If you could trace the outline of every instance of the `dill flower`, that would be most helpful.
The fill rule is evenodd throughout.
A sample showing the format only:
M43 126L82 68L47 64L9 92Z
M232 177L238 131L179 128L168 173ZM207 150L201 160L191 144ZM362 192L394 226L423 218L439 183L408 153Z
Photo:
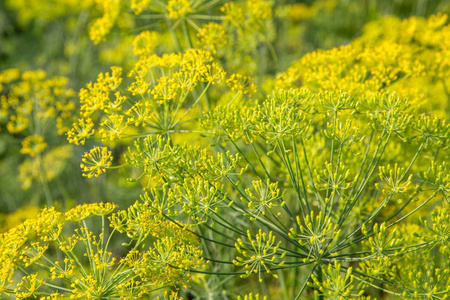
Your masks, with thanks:
M107 120L103 121L101 125L102 126L98 131L99 136L103 139L108 140L113 140L120 139L124 130L126 129L126 125L124 122L124 116L120 115L118 115L110 114Z
M152 0L131 0L131 9L135 10L135 14L138 15L145 9L149 6Z
M148 55L152 53L154 49L158 46L160 38L160 36L158 32L152 31L143 31L134 38L133 45L133 51L135 55Z
M115 23L120 11L120 1L110 0L95 0L103 12L103 16L93 21L90 26L89 31L89 35L91 40L96 44L100 43L106 39L106 35L110 32Z
M260 229L254 240L252 237L250 231L247 231L247 237L250 243L244 243L240 237L235 244L236 250L242 256L237 256L233 263L237 266L244 266L246 270L246 274L241 276L241 277L245 278L249 276L253 273L257 273L259 277L259 281L262 282L261 274L263 270L268 273L273 273L269 270L271 266L283 266L284 262L278 262L276 258L282 258L287 254L284 252L278 251L281 245L281 241L275 244L276 237L272 234L274 233L270 231L268 235ZM278 278L278 274L271 274L276 278Z
M43 80L46 76L46 75L45 71L41 70L29 70L31 71L26 71L22 73L21 77L23 81L37 82Z
M189 14L194 12L194 11L191 6L191 2L188 0L170 0L168 3L166 8L167 10L166 16L169 18L176 19L183 19Z
M64 224L63 215L61 212L56 211L54 207L49 207L51 208L46 208L42 209L40 213L36 219L34 224L33 229L37 234L40 239L45 242L52 241L57 239L61 233Z
M200 43L204 49L212 52L213 53L217 53L217 49L225 46L227 42L227 37L226 32L223 26L219 24L215 23L208 23L201 28L197 35L199 37Z
M33 135L25 138L22 142L22 147L20 151L20 153L24 154L28 154L33 157L40 153L47 147L47 143L44 141L44 137L40 135Z
M101 174L105 172L106 170L111 164L113 158L111 155L111 151L108 151L108 148L104 147L95 147L89 151L85 153L82 159L82 163L80 164L81 170L82 168L83 175L89 178L96 177Z
M115 256L108 248L113 235L118 233L116 229L109 233L102 226L99 233L94 233L87 226L86 218L100 216L103 224L109 220L105 217L113 212L117 206L111 203L80 204L64 214L52 207L43 209L36 218L30 219L0 235L0 296L15 296L19 298L38 296L42 299L94 299L106 297L113 299L133 299L146 296L163 287L187 286L190 281L190 268L203 268L205 263L197 239L180 223L174 224L158 217L153 218L148 207L140 203L129 208L129 214L125 211L120 212L124 222L136 224L133 218L140 215L142 217L139 222L151 223L145 237L139 236L134 240L136 244L135 249L127 251L121 259ZM59 249L61 255L55 257L48 251L50 247ZM154 239L147 247L146 235L152 235ZM63 227L70 223L74 226L65 227L66 230L62 231ZM87 258L88 264L82 263Z
M226 75L225 71L223 69L219 64L214 62L210 65L206 65L206 69L204 73L202 75L202 81L205 81L214 84L222 82Z
M19 133L27 129L29 125L29 121L28 121L27 117L21 114L16 114L18 115L13 115L11 116L9 121L7 124L7 128L10 133Z
M66 212L65 215L66 220L73 221L80 221L95 215L102 216L111 214L117 207L117 205L113 203L105 203L102 202L98 203L84 204L78 205L74 208Z
M132 93L133 96L138 95L142 95L146 93L150 86L150 83L146 82L142 77L136 76L135 79L127 89L128 91Z
M44 281L40 279L38 279L38 273L34 273L24 277L20 283L18 283L16 290L15 288L15 293L18 298L27 298L32 296L36 296L35 291L42 285ZM24 290L26 291L22 291L22 289Z
M252 105L251 101L231 103L239 96L251 97L257 90L252 77L234 74L225 82L235 95L228 105L212 107L232 93L218 99L213 97L222 92L206 94L209 87L225 78L224 69L212 59L217 45L228 36L230 43L247 38L246 48L266 44L270 53L273 39L272 1L250 0L224 5L225 25L207 24L198 34L200 43L212 44L204 48L210 50L189 49L182 53L151 55L149 31L136 36L135 53L142 56L129 75L128 86L123 89L131 94L112 105L111 91L117 89L118 84L109 85L103 73L80 94L82 118L91 118L100 139L124 139L123 131L132 125L146 127L129 135L137 138L126 156L126 163L140 172L129 181L143 181L150 193L143 196L144 201L112 215L109 219L114 230L127 236L136 246L120 262L132 273L132 280L119 284L121 297L143 296L142 288L148 285L158 286L161 282L184 285L190 280L190 269L201 265L203 253L199 250L193 233L182 230L191 227L170 219L183 217L199 229L195 234L214 244L212 250L224 246L237 249L236 261L215 260L217 264L242 267L243 278L257 272L261 282L262 274L289 268L299 269L304 282L297 298L310 286L314 286L321 297L356 297L362 294L352 281L390 292L391 287L399 295L405 285L394 277L397 272L383 268L367 271L365 267L388 262L391 268L407 267L398 258L432 247L433 240L410 245L395 236L395 226L427 204L434 207L450 197L448 168L443 160L448 159L448 128L444 121L420 120L414 110L420 98L408 99L414 92L405 85L397 94L391 91L413 77L437 75L427 71L427 60L411 61L418 49L406 43L383 42L376 46L364 47L353 43L340 48L308 54L279 77L272 94ZM96 147L83 156L81 167L85 177L96 177L111 166L111 152L105 147ZM169 0L164 13L174 27L195 23L194 3L187 0ZM194 130L198 115L205 130L199 135L215 138L211 155L207 139L205 148L178 145L170 134ZM72 283L73 293L85 298L96 296L103 291L99 278L89 275ZM86 254L96 269L112 269L116 263L108 250ZM59 249L66 251L72 250L77 241L90 241L97 246L101 238L82 228ZM80 207L65 216L78 222L92 215L89 209ZM448 222L431 217L440 223L438 240L447 243ZM425 47L437 47L437 38L424 36L421 42ZM139 246L149 237L157 239L148 251ZM442 26L445 19L430 20L430 28ZM195 107L200 108L194 118L182 119ZM81 130L79 143L93 134L93 125L84 136ZM448 267L444 256L438 263ZM393 201L400 193L405 199ZM256 225L246 223L248 216ZM377 186L386 192L377 193ZM433 158L431 167L426 163Z
M251 96L252 95L256 92L257 88L252 78L248 76L244 76L240 74L232 74L228 80L227 79L227 84L231 89L233 91L242 93L243 95L247 95Z
M68 137L68 141L77 145L84 145L86 138L90 137L94 132L94 124L91 118L83 119L85 118L80 118L77 123L73 124L73 128L67 133Z

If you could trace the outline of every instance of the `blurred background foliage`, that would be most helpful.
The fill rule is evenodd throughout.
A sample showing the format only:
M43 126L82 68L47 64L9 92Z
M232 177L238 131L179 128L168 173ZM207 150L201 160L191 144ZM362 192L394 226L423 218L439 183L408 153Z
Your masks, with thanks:
M21 71L43 69L49 78L53 76L64 76L68 78L67 88L77 91L88 82L94 81L98 73L108 70L111 65L130 66L138 58L132 52L134 36L144 29L141 25L146 24L147 20L131 17L132 13L125 15L114 25L121 30L113 31L105 42L94 44L89 37L89 29L94 20L102 15L100 5L93 0L54 0L50 1L22 0L0 0L0 70L15 68ZM273 67L267 59L266 76L275 76L278 72L286 70L292 63L307 53L319 49L328 49L347 44L361 35L365 24L387 16L394 16L401 19L413 16L427 16L439 12L450 13L450 4L448 0L308 0L303 1L273 1L275 35L272 43L278 54L278 68ZM49 193L54 202L62 206L72 207L75 203L109 201L117 203L130 202L138 198L140 190L127 182L118 172L87 181L82 175L79 167L81 155L93 146L89 142L82 147L75 147L48 184ZM19 170L26 160L20 151L24 133L9 134L5 127L7 122L5 118L0 119L0 227L15 222L8 214L17 211L16 218L21 219L30 214L33 207L46 205L46 191L38 180L23 190L23 183L19 179ZM150 29L157 31L161 23L150 22ZM56 168L49 162L48 169ZM119 145L115 151L123 152ZM241 60L237 59L237 65L242 64ZM49 142L57 145L56 139Z

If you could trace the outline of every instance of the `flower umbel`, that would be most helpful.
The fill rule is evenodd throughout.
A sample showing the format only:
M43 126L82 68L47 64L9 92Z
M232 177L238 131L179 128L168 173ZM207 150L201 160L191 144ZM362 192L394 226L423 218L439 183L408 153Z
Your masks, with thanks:
M108 167L110 167L113 158L110 150L109 152L107 147L95 147L89 151L85 153L82 159L82 163L80 164L81 170L82 168L83 175L89 178L96 177L101 174L105 172Z
M22 149L19 151L23 154L28 154L33 157L40 153L47 147L47 143L44 141L44 137L39 135L33 135L25 138L22 142Z

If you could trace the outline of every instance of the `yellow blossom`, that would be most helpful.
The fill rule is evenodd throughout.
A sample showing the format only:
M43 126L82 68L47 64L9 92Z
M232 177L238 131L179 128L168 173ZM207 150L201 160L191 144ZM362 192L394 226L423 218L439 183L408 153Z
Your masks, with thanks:
M47 143L44 141L44 137L40 135L33 135L25 138L22 142L22 147L20 151L20 153L24 154L28 154L33 157L40 153L47 147Z
M84 154L81 165L80 166L83 172L83 176L85 176L89 178L96 177L101 174L105 172L107 168L111 165L112 160L111 151L108 151L108 148L104 147L95 147Z
M81 144L84 145L86 138L90 137L94 132L94 124L91 118L83 119L85 118L81 119L78 119L78 122L74 124L72 129L67 133L68 135L68 141L77 145Z
M133 51L135 55L148 55L152 53L154 49L158 46L160 38L160 37L159 33L154 31L144 31L142 32L136 36L133 42Z
M194 11L191 6L191 2L188 0L170 0L168 3L166 8L167 10L166 16L169 18L177 19L181 19L185 18L187 14L193 13Z
M256 92L256 86L254 83L252 78L248 76L244 76L240 74L232 74L228 80L227 79L227 84L231 89L232 91L239 92L245 95L249 95L250 96Z
M204 49L212 52L213 53L217 53L217 49L225 46L227 42L227 36L225 30L222 25L215 23L208 23L202 27L197 35L200 39L200 43Z
M135 10L135 14L137 15L141 13L142 13L142 11L148 7L151 2L151 0L131 0L131 9Z

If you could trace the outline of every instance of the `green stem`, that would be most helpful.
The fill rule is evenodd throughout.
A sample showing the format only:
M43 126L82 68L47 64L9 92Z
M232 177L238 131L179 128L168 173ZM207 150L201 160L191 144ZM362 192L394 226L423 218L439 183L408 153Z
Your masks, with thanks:
M211 84L211 82L208 82L207 86L203 89L202 93L200 94L196 100L183 114L178 120L173 123L175 127L190 111L201 99L203 97L210 86Z
M50 207L54 205L53 197L52 196L48 183L46 175L46 171L43 163L43 159L41 154L40 152L37 156L38 163L39 167L39 173L40 179L44 192L47 204Z
M307 284L309 281L314 271L317 266L317 264L315 264L311 270L305 281L295 299L295 300L299 300L301 296L306 288Z

